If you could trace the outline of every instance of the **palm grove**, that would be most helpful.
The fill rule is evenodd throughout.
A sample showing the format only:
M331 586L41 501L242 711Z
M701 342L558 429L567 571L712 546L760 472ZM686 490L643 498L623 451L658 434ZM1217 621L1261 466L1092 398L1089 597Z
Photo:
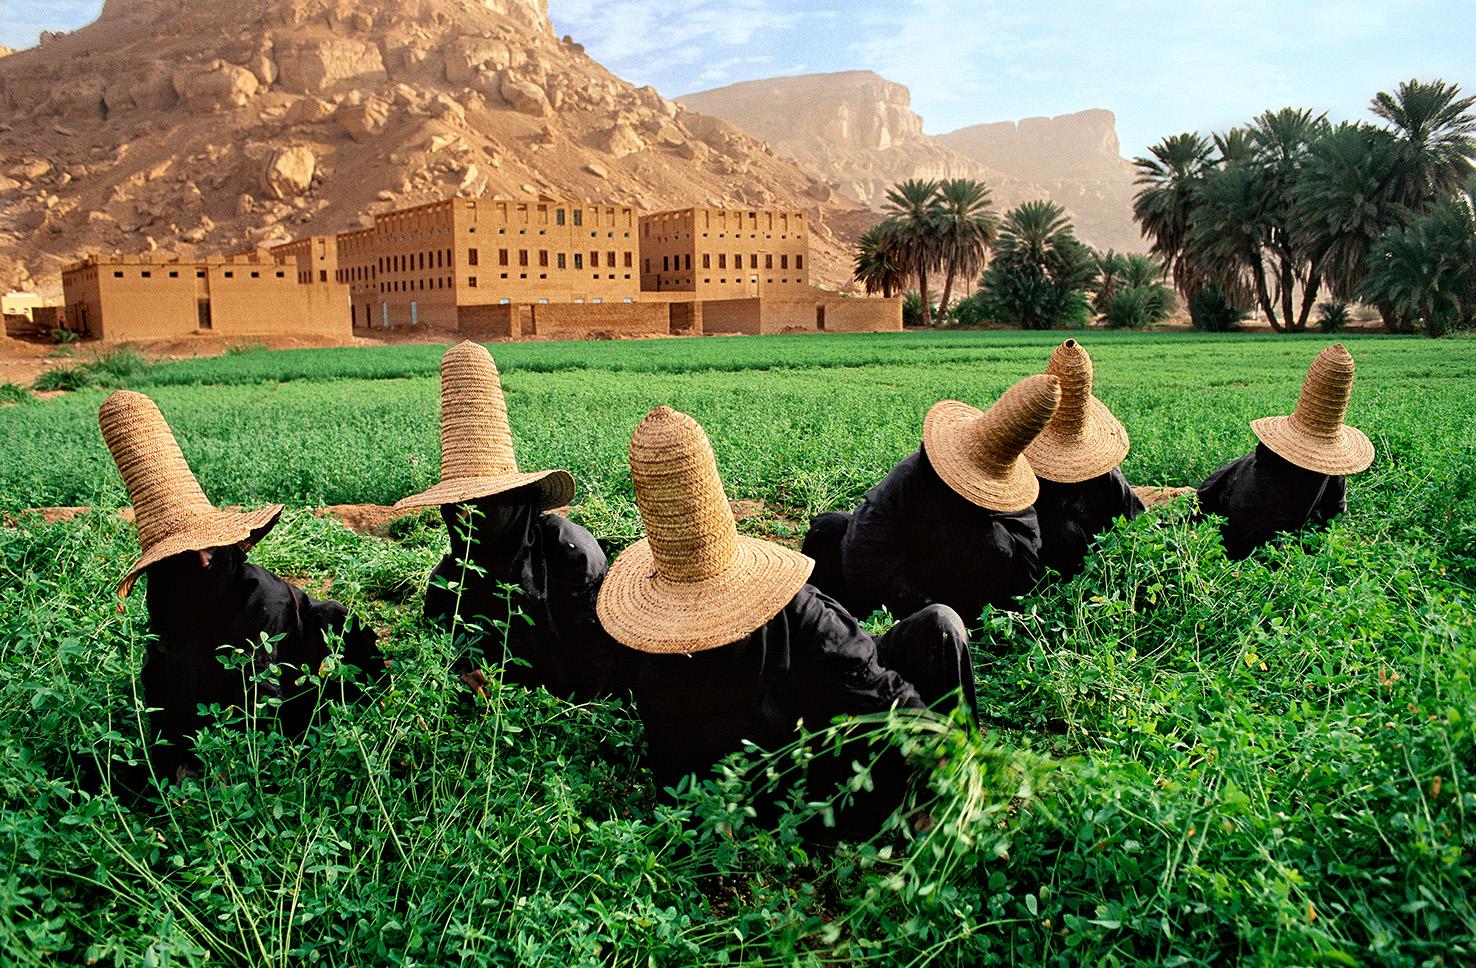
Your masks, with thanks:
M1370 110L1379 123L1330 123L1325 116L1297 107L1265 112L1245 126L1207 137L1189 133L1167 137L1135 161L1139 186L1134 213L1152 256L1094 251L1076 238L1065 211L1050 201L1031 201L998 216L985 186L969 179L905 181L889 192L885 219L858 240L854 275L869 293L906 294L908 321L927 325L945 319L964 324L990 321L1029 328L1081 325L1094 313L1110 326L1135 327L1160 321L1172 313L1176 288L1198 329L1230 329L1250 311L1258 311L1277 332L1303 332L1316 309L1321 327L1334 330L1348 320L1350 302L1372 307L1390 331L1442 335L1476 323L1476 168L1476 100L1451 83L1412 80L1374 98ZM978 282L977 290L950 304L960 279ZM930 282L944 279L940 303L932 303Z

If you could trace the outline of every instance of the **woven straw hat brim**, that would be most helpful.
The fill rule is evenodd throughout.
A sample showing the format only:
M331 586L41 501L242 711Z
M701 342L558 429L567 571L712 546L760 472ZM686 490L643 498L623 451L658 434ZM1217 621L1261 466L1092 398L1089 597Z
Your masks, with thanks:
M637 651L656 654L695 653L728 645L747 637L777 615L805 585L813 569L813 559L765 540L739 536L736 556L728 571L700 583L678 583L659 577L648 539L643 539L625 550L610 568L597 598L597 614L604 628L618 642Z
M975 505L999 512L1011 513L1023 510L1033 505L1039 495L1039 483L1031 466L1024 457L1017 458L999 475L990 474L969 457L963 448L964 426L983 415L979 409L958 401L941 401L932 407L925 420L923 437L924 449L929 461L942 480L954 491Z
M1053 422L1025 449L1024 454L1038 477L1058 483L1077 483L1106 474L1119 466L1128 453L1130 445L1128 435L1118 420L1102 402L1094 397L1089 400L1086 420L1080 437L1069 438L1061 435Z
M575 482L570 473L564 470L527 472L491 477L454 478L442 482L421 493L402 499L394 505L394 510L407 510L468 502L491 497L534 484L539 485L541 493L541 510L549 510L570 504L575 494Z
M133 565L118 587L119 597L127 597L138 577L149 567L178 554L240 544L248 549L256 544L274 528L284 510L284 505L277 504L248 512L220 510L190 523L186 528L158 541Z
M1368 437L1361 431L1345 425L1339 427L1336 438L1330 440L1305 433L1287 416L1273 416L1251 421L1252 432L1272 451L1297 466L1320 473L1340 476L1362 472L1370 466L1375 456L1375 449Z

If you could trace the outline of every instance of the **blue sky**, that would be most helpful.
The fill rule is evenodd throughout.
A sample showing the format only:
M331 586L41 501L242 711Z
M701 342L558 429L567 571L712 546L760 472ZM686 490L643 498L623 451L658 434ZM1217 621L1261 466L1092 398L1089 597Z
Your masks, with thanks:
M1403 79L1443 77L1476 92L1476 17L1471 0L1232 0L1214 3L1193 0L919 0L548 0L557 32L570 34L611 70L637 84L652 84L668 96L766 76L865 68L908 85L928 131L936 133L975 123L1104 107L1116 112L1125 154L1139 153L1152 141L1179 130L1219 130L1268 109L1293 104L1327 110L1335 119L1363 117L1369 97ZM101 0L0 0L0 44L28 47L41 29L71 29L95 17Z

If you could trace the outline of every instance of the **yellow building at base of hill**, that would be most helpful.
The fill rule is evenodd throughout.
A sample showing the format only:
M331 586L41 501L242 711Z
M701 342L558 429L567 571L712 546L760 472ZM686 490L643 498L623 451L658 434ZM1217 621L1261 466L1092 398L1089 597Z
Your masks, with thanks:
M291 266L285 265L263 252L225 258L190 261L134 256L91 256L63 269L66 326L84 337L112 342L185 336L197 333L255 337L288 335L345 339L351 336L348 287L334 282L299 282Z

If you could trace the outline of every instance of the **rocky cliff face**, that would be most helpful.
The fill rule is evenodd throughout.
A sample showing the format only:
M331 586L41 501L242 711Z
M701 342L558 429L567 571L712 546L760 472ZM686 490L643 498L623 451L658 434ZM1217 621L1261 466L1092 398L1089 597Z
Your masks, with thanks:
M781 78L742 83L679 98L687 108L728 120L800 164L807 172L834 185L839 192L879 210L889 187L906 178L973 177L988 183L999 206L1008 207L1033 198L1050 197L1071 212L1080 236L1095 245L1130 250L1144 247L1131 217L1132 168L1120 155L1112 113L1098 109L1065 116L975 126L935 138L923 133L923 120L911 110L909 89L868 71Z
M0 59L0 285L57 290L61 265L88 250L133 252L180 247L206 254L364 225L366 214L452 195L561 195L662 208L691 204L790 207L811 213L816 280L836 286L848 276L847 241L870 217L733 125L689 111L650 88L636 88L607 72L572 41L554 36L541 0L107 0L98 23Z

